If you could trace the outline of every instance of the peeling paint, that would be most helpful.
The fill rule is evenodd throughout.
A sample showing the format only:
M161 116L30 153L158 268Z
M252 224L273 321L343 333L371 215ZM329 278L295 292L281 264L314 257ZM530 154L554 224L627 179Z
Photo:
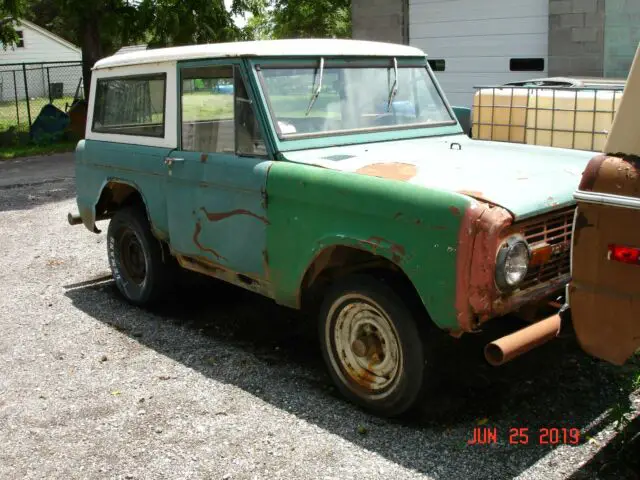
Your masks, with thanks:
M216 251L210 248L204 246L200 244L199 237L200 233L201 235L202 227L200 221L197 221L195 227L193 238L194 243L201 251L210 253L214 256L219 260L223 260L226 261L226 258L222 256Z
M486 201L487 201L483 192L478 191L464 190L459 190L455 193L457 193L474 198L479 200Z
M269 257L267 249L262 250L263 263L263 267L265 279L267 282L270 281L270 272Z
M259 220L269 226L269 221L264 217L254 214L254 213L244 209L238 209L227 212L217 213L210 213L203 207L200 208L204 213L209 221L214 222L220 221L234 216L240 215L244 215L249 216L255 218Z
M502 236L513 220L512 215L503 208L480 205L479 208L467 208L460 228L457 249L456 305L457 317L460 328L466 331L471 331L475 328L474 319L477 315L489 314L492 310L493 302L499 295L494 282L496 254Z
M392 261L397 264L401 263L404 259L406 255L406 251L405 247L399 244L392 242L388 241L383 238L374 236L360 242L366 248L374 254L378 254L378 249L383 245L389 245L390 253L391 251Z
M403 181L409 180L415 177L417 173L417 166L413 164L399 163L373 163L356 170L356 173L372 176Z

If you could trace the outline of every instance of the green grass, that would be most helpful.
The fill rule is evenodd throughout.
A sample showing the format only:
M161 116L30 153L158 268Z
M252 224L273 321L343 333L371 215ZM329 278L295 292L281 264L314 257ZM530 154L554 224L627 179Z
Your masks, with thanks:
M183 121L198 121L228 119L233 118L233 96L206 92L196 92L183 95ZM304 118L310 101L310 95L282 95L269 97L278 118ZM339 118L339 112L326 112L329 103L341 101L337 94L321 94L313 106L310 116L325 118Z
M234 109L233 105L234 95L214 94L207 92L196 92L183 95L183 110L182 115L183 121L197 121L212 120L229 119L233 118Z
M73 152L78 142L74 141L65 141L46 145L35 145L31 144L27 145L20 145L0 148L0 161L5 160L23 157L33 156L48 155L58 153Z

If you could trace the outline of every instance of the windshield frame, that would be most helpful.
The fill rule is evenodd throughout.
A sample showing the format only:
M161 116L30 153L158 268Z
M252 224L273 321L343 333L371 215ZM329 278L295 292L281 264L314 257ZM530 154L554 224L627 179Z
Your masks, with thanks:
M277 118L269 97L263 70L272 69L301 68L317 69L320 61L320 56L281 58L283 57L252 59L251 64L260 90L259 94L263 102L272 131L281 150L299 149L298 144L303 148L312 148L342 144L347 144L444 135L454 135L463 133L453 110L428 64L426 57L396 57L399 69L406 68L414 68L425 69L428 78L433 84L451 120L431 123L416 123L353 129L291 134L283 134L278 127ZM337 68L393 68L394 57L338 57L324 56L324 69ZM310 141L315 145L306 147Z

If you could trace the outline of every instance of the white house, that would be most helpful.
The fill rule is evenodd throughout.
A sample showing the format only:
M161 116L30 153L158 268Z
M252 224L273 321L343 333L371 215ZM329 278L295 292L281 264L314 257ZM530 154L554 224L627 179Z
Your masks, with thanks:
M627 78L640 38L640 0L352 0L353 35L355 39L378 40L409 44L425 50L442 87L454 105L471 106L475 86L494 85L548 76Z
M82 57L81 49L60 37L26 20L20 20L15 26L20 39L17 45L0 50L0 101L11 101L17 97L24 100L27 91L30 98L39 98L67 96L73 96L82 77L81 61Z

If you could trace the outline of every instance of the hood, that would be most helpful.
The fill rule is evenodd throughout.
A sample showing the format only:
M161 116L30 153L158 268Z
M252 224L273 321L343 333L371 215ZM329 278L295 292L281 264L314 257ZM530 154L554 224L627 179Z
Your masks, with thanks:
M336 170L380 177L407 182L415 185L458 193L500 206L510 211L517 220L574 204L573 195L577 188L586 164L598 153L519 144L473 140L464 135L452 136L395 141L289 152L283 154L288 161L319 166Z

